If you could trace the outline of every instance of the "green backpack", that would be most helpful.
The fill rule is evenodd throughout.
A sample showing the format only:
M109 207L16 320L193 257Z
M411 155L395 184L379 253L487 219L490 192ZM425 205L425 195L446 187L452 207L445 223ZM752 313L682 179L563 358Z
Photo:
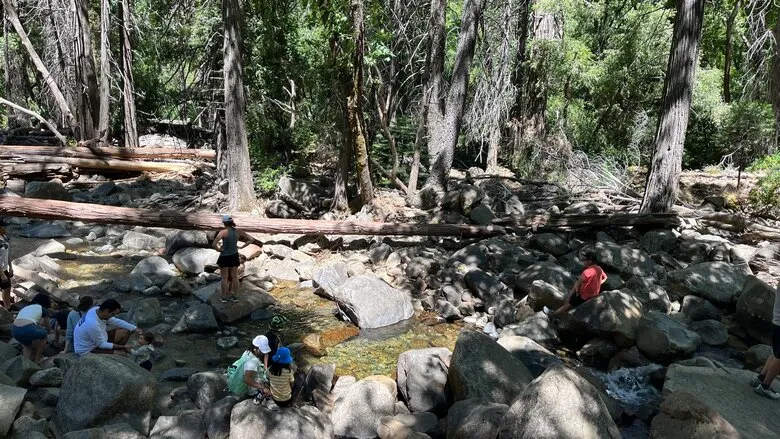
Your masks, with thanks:
M244 363L250 358L251 352L245 351L243 355L230 366L227 371L227 378L228 388L231 393L242 395L248 391L248 387L244 380Z

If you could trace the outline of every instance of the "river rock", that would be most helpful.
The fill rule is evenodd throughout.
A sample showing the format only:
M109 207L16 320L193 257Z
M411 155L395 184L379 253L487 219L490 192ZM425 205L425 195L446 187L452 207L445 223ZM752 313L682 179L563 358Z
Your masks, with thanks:
M168 236L165 242L166 254L170 256L174 255L179 249L190 247L209 247L211 243L206 231L192 230L180 230L173 234Z
M240 401L237 396L229 395L212 404L204 413L204 420L207 431L207 437L210 439L227 439L230 434L230 421L232 409Z
M512 354L486 335L472 331L463 331L458 337L448 371L449 385L456 401L472 398L486 398L491 401L503 404L509 403L522 392L525 387L533 378L531 372L516 358Z
M607 268L614 270L623 275L629 276L654 276L659 268L648 254L641 250L633 248L629 246L622 246L616 243L600 241L595 244L594 251L595 257L598 263Z
M377 436L377 430L383 416L392 416L394 412L394 399L392 394L385 385L378 381L368 380L361 380L345 389L336 399L331 417L335 435L357 438L373 438Z
M20 234L20 236L31 238L41 238L39 239L68 237L72 235L65 227L60 224L52 223L43 223L24 229Z
M604 292L584 303L569 313L572 322L583 327L595 335L611 336L615 333L625 340L636 340L637 328L643 312L642 303L635 297L620 290Z
M556 287L542 280L534 280L529 289L527 299L527 305L531 307L535 311L541 311L545 306L551 309L557 309L564 304L566 298L566 294Z
M329 263L315 270L312 279L315 285L320 291L320 293L331 299L335 297L336 289L347 281L349 277L348 272L348 267L346 263L342 261L338 261Z
M29 378L41 368L33 362L21 356L17 356L6 361L0 365L0 373L4 374L11 379L16 386L21 387L27 387L29 384Z
M550 365L561 361L550 351L529 338L521 336L505 336L502 334L497 343L502 346L520 360L533 375L535 377L540 376Z
M26 182L24 196L27 198L33 198L54 200L67 201L72 201L73 197L59 180L48 181L50 182L34 181Z
M670 291L682 296L692 294L706 299L716 303L726 305L735 303L742 292L748 276L739 268L729 263L715 261L717 262L706 262L692 265L680 270L672 271L667 274L667 280Z
M620 433L597 389L573 370L562 364L552 366L537 379L530 383L512 405L501 422L498 439L534 438L561 438L582 439L621 438Z
M452 355L448 348L428 348L407 351L399 355L397 365L397 382L401 395L407 406L413 412L426 412L443 413L448 407L447 387L448 371Z
M424 433L435 431L438 427L438 420L435 414L429 413L418 413L414 414L406 413L400 413L393 416L387 416L382 418L378 430L378 436L382 439L423 439L431 437Z
M177 269L182 272L196 275L205 271L206 266L212 265L216 265L220 254L217 250L211 248L189 247L177 250L173 257L173 261Z
M27 254L19 258L13 260L13 266L25 268L40 275L44 274L53 277L59 277L61 272L61 268L57 261L46 255L38 257L31 254Z
M504 327L501 333L502 336L521 336L526 337L538 343L543 343L558 340L558 332L555 325L546 314L540 311L533 315L524 319L519 323L508 325Z
M153 250L158 249L164 246L164 240L161 238L147 234L131 231L125 234L121 243L127 248L133 250Z
M11 436L12 438L29 439L35 439L39 438L43 439L47 438L46 434L49 430L48 421L45 419L35 419L31 416L23 415L17 418L13 423ZM2 425L0 425L0 432L2 432Z
M514 289L516 297L521 297L529 294L533 282L537 280L541 280L564 292L571 291L577 279L566 269L552 262L540 262L529 266L518 274L515 280Z
M308 211L313 211L321 208L323 197L323 190L320 186L300 180L296 180L286 176L282 176L278 183L278 192L280 200L293 200L289 204L297 207L299 206Z
M241 283L238 289L237 297L239 301L235 302L221 303L219 294L214 294L210 297L209 302L218 320L223 323L233 323L251 315L255 311L266 308L276 303L276 299L264 289L258 285L257 281L247 276Z
M653 254L662 251L668 253L672 253L677 248L678 242L678 238L672 230L652 230L652 231L645 233L640 240L640 248L641 248L648 253Z
M176 297L184 297L188 296L192 294L192 288L188 282L178 277L173 277L162 287L161 292L167 296Z
M610 360L621 350L616 344L609 340L601 338L596 338L587 342L581 349L577 351L577 357L586 365L602 370L607 369Z
M202 411L194 410L185 412L178 416L160 416L156 421L153 429L150 435L150 439L170 439L193 438L203 438L207 433Z
M162 321L164 317L162 311L159 301L155 298L150 298L135 302L129 313L129 319L135 322L137 326L144 327L151 326Z
M167 381L178 382L187 381L190 377L198 372L198 370L194 368L190 367L175 367L167 370L160 375L160 381Z
M485 204L480 204L470 211L469 215L469 219L474 223L480 225L490 225L495 218L495 214L489 206Z
M474 268L487 269L489 265L489 259L490 249L482 242L478 242L473 244L468 245L454 253L448 260L446 266L456 266L459 262L470 268Z
M766 344L772 344L771 333L772 335L772 316L774 307L775 293L775 289L761 280L754 276L749 276L745 283L740 296L737 302L736 315L737 320L744 329L753 337L759 341Z
M269 218L294 218L299 215L299 212L283 201L281 200L271 200L266 204L265 211Z
M0 436L5 436L9 431L24 400L27 391L23 388L4 385L5 384L0 384L0 400L3 402L0 405Z
M146 290L154 286L154 282L148 277L142 274L138 273L131 273L128 278L129 286L129 290L135 293L141 293ZM114 282L116 283L116 279Z
M684 325L664 314L655 311L651 311L642 317L637 333L637 346L642 353L652 359L667 359L691 356L701 343L701 337L696 333L687 329Z
M530 248L539 250L557 257L563 256L571 250L567 241L559 235L551 233L541 233L532 235L528 242L528 247Z
M631 293L635 297L639 299L646 311L654 310L668 314L671 310L671 302L666 290L662 287L654 282L654 278L640 277L633 277L627 282L625 286Z
M234 336L229 336L225 337L221 337L216 340L217 347L224 350L228 350L233 348L238 345L238 337Z
M508 405L490 402L489 400L482 398L473 398L456 402L449 410L446 420L447 426L447 439L495 439L499 429L501 421L504 417L509 409Z
M61 253L65 252L65 246L61 243L52 239L38 246L33 253L34 256L44 256L52 254Z
M764 366L768 358L773 355L772 347L768 345L759 344L750 347L745 354L745 364L748 369L756 369Z
M334 431L333 425L330 419L318 409L312 406L296 407L285 408L278 411L271 411L254 405L251 399L235 404L232 410L229 439L251 439L269 437L284 439L317 439L333 437Z
M736 429L718 413L699 399L689 393L682 391L669 394L660 405L661 413L652 419L651 432L653 438L686 439L709 439L713 438L734 439L742 438Z
M63 439L104 439L108 438L115 439L146 439L146 437L138 432L131 426L125 423L118 423L120 424L109 425L104 427L87 429L69 432L63 436Z
M684 366L673 364L668 369L664 386L664 394L680 391L688 392L700 401L704 401L715 411L734 427L743 438L774 438L780 429L780 419L777 415L777 405L753 393L747 384L755 376L755 372L740 369ZM775 391L780 392L780 385L776 380L772 387ZM725 399L722 395L733 395Z
M728 330L724 324L716 320L701 320L690 324L690 329L695 332L700 336L703 343L714 346L724 345L728 341L729 335Z
M325 394L329 394L333 385L333 381L336 369L336 364L316 364L311 366L306 376L304 387L305 395L307 400L311 400L314 391L319 390Z
M511 292L506 289L506 286L493 276L478 268L474 268L467 272L464 277L465 282L471 292L477 297L483 301L486 307L497 306L501 301L511 297Z
M391 325L410 318L414 312L410 296L406 293L394 288L379 278L369 275L361 275L349 279L334 290L334 299L338 302L339 306L357 326L364 329L377 328Z
M58 387L62 384L64 376L62 369L55 367L50 367L50 368L39 370L29 377L29 385L37 387Z
M419 278L424 278L439 271L440 267L439 262L431 257L423 256L420 256L413 258L407 262L406 267L404 271L408 278L412 279Z
M124 422L130 425L137 431L147 435L151 426L151 417L150 408L154 406L156 383L154 376L139 366L129 358L112 355L86 355L73 364L66 373L56 411L55 421L61 433Z
M0 365L11 359L19 355L19 352L12 346L7 343L0 341ZM10 323L12 322L4 322L4 324ZM0 315L2 312L0 310ZM4 310L4 308L0 307L1 308Z
M717 307L707 300L693 295L688 295L683 298L681 309L681 311L690 321L696 321L712 319L715 320L720 320L722 313Z
M151 256L140 261L131 272L131 274L141 274L149 278L156 285L162 287L172 277L176 275L170 267L167 261L161 257L157 256Z
M206 304L200 304L186 310L177 324L171 331L175 333L185 332L204 333L214 331L218 329L218 324L212 307Z

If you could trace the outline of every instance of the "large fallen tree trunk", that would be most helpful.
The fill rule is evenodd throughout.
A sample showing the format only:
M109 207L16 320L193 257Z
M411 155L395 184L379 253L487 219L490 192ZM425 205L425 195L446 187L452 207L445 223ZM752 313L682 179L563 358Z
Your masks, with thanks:
M43 156L26 156L18 162L1 161L2 165L15 163L46 164L65 164L83 169L100 170L106 170L122 172L130 171L145 172L182 172L198 166L205 166L205 163L160 162L134 161L111 159L92 159L65 157Z
M496 219L492 222L514 228L530 228L535 230L548 228L561 229L566 229L580 227L639 226L648 227L675 227L679 225L679 217L674 214L624 214L615 213L611 214L547 214L528 217L510 217Z
M19 156L29 156L33 155L67 157L94 159L112 158L129 159L191 159L214 160L216 156L216 152L212 150L164 148L142 148L100 147L63 147L41 146L9 145L0 145L0 157Z
M0 163L0 173L4 179L13 178L29 178L41 176L46 177L51 177L55 175L71 175L71 165L60 163Z
M164 211L99 205L93 204L3 196L0 196L0 215L47 219L74 220L106 224L121 224L184 229L218 230L222 228L222 216L218 214L199 212ZM235 213L234 219L238 227L246 232L309 234L362 235L412 235L435 236L489 236L505 234L504 228L499 226L477 226L469 225L363 222L278 219L257 218Z

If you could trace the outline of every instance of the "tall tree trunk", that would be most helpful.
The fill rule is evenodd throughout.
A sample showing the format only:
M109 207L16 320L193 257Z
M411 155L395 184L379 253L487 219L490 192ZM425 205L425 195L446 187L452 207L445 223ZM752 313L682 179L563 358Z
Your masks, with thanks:
M107 144L110 138L109 129L110 114L109 110L110 100L110 85L109 81L110 69L109 51L110 13L110 7L109 0L101 0L100 33L100 98L99 102L100 108L98 127L98 132L102 143Z
M73 0L76 17L76 61L77 83L82 89L81 93L77 93L79 122L81 127L80 140L91 140L96 138L97 134L96 130L100 111L99 91L92 47L92 41L86 0Z
M123 85L123 112L124 144L126 147L137 148L139 144L136 114L133 70L132 49L130 35L131 28L132 6L129 0L120 0L119 4L121 24L121 50L122 56L121 69Z
M250 165L247 134L246 129L246 106L244 84L244 75L242 63L242 37L240 27L242 15L240 0L222 0L222 12L224 31L224 44L223 48L224 60L223 72L224 77L225 121L227 151L225 155L229 165L224 168L228 174L221 177L228 179L228 194L229 210L234 211L248 211L256 206L256 201Z
M429 91L428 124L429 133L428 146L430 164L429 175L425 185L439 193L447 190L447 181L459 135L467 93L471 63L474 53L478 23L485 6L485 0L464 0L463 12L450 84L445 101L443 88L444 44L445 39L444 14L446 7L446 0L433 0L431 4L431 39Z
M699 46L701 38L705 0L680 0L677 5L673 36L665 80L660 115L655 140L654 152L640 211L656 213L670 212L677 198L683 151L688 121Z
M777 8L777 12L775 18L775 25L772 32L774 37L774 51L769 83L769 100L773 107L775 119L775 134L773 144L769 147L767 152L771 154L778 150L780 139L780 8Z
M4 19L3 31L4 45L3 53L4 55L4 95L11 101L26 104L23 80L26 74L21 54L17 44L12 44L9 35L8 29L9 23ZM7 111L8 127L10 128L30 126L29 116L16 108L8 106Z
M725 103L730 103L732 99L731 94L731 71L733 51L733 38L735 21L741 5L741 0L736 0L734 4L731 12L727 19L726 26L726 40L724 46L725 54L723 83L723 95Z
M516 90L515 100L509 111L509 128L511 143L511 152L512 160L515 161L520 156L522 148L522 130L523 104L525 97L524 89L526 64L528 56L527 51L527 46L530 33L529 25L531 20L531 0L521 0L517 30L517 53L512 77L512 81Z
M373 196L373 187L371 179L366 141L364 133L363 94L363 82L364 38L365 34L363 0L352 0L351 7L351 12L353 23L354 50L353 59L352 85L347 102L347 121L349 129L349 139L355 154L358 180L361 201L363 205L371 203Z
M34 65L48 87L61 111L75 135L79 129L78 123L70 109L66 100L59 87L39 56L31 42L19 19L15 9L10 0L3 0L3 5L8 19L13 26Z

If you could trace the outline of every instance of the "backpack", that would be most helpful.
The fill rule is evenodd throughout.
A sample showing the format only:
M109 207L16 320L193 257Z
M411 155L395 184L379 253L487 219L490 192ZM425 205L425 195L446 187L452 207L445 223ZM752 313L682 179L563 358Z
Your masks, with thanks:
M244 363L250 358L251 352L245 351L243 355L230 366L227 371L227 378L228 388L231 393L238 394L243 394L247 392L248 388L247 384L244 381Z

